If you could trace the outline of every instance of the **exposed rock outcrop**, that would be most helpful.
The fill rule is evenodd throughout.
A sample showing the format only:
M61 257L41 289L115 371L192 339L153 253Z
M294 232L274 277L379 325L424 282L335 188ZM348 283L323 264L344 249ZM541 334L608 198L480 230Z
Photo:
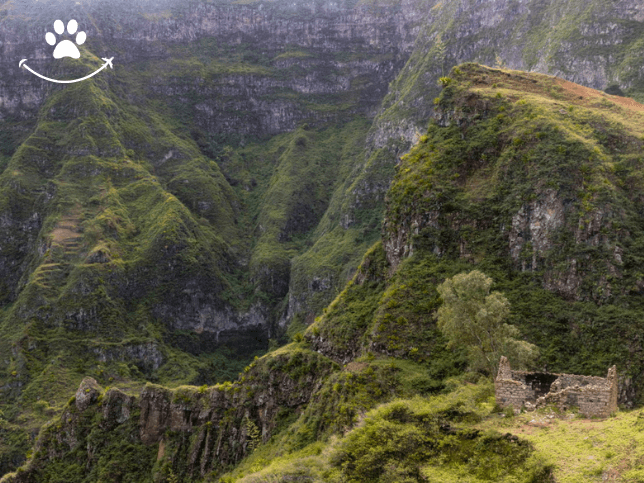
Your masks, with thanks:
M101 392L101 388L95 379L86 376L81 383L75 395L75 405L78 411L84 411L97 400Z
M302 408L320 388L329 374L338 369L337 365L316 353L300 349L268 356L250 366L240 381L209 387L183 386L172 390L159 386L148 384L137 397L128 395L114 387L104 392L93 378L84 378L76 394L75 403L64 410L59 422L44 428L36 445L34 458L10 482L36 482L44 467L53 460L64 457L79 448L87 449L88 472L94 471L95 455L104 450L123 444L118 435L127 435L131 445L154 447L159 460L170 461L187 454L187 460L179 465L195 477L202 477L213 471L217 472L238 462L258 444L269 440L278 422L278 414ZM151 465L154 461L140 461L144 465Z

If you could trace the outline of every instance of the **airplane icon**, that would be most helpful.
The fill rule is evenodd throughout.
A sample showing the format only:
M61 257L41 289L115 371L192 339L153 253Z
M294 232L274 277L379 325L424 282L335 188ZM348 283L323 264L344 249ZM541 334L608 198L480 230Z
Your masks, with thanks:
M114 57L110 58L102 58L103 62L104 60L110 68L113 69L112 61Z

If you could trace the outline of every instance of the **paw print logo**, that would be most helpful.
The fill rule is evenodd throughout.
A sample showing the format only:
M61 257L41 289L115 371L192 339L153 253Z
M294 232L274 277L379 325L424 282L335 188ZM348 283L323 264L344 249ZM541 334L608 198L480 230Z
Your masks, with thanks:
M48 32L46 34L45 39L48 44L52 46L56 45L53 53L53 57L56 59L60 59L66 57L70 57L76 59L80 58L80 53L76 45L82 45L86 40L86 33L83 31L76 33L78 28L78 24L76 20L72 19L67 23L67 32L70 36L76 34L75 44L71 41L66 39L61 41L56 46L57 41L55 34ZM54 30L58 35L62 35L65 30L64 23L60 20L56 20L54 23Z
M71 36L75 35L75 42L66 39L58 41L56 35L50 32L46 33L45 38L46 42L52 46L56 45L53 54L54 59L60 59L66 57L70 57L74 59L80 59L80 53L77 46L85 43L87 37L84 31L77 32L78 28L78 22L72 18L67 25L67 33ZM37 72L27 65L28 58L22 59L19 63L19 67L46 81L62 84L69 84L83 81L89 79L108 67L113 70L113 62L114 56L109 58L101 58L105 63L93 72L79 78L66 80L58 79L54 79ZM60 20L54 21L54 30L60 37L65 31L65 24Z

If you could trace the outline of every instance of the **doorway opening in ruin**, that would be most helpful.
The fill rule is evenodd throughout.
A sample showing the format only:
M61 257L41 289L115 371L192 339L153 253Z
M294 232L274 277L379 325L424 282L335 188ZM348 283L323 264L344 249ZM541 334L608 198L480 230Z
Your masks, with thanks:
M542 396L544 396L550 392L551 385L559 377L554 374L542 373L534 373L530 374L526 374L525 379L527 385L532 388L534 395L535 400Z

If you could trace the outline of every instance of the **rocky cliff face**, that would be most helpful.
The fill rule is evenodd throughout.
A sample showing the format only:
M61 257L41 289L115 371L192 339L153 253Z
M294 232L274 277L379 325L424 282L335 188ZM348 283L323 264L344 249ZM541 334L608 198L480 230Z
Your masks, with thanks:
M440 93L439 78L446 75L453 65L468 61L554 75L595 89L626 93L639 99L643 91L642 72L638 59L638 41L641 37L642 7L635 1L624 1L607 4L603 2L518 2L509 1L477 2L464 0L452 2L433 2L429 4L408 62L391 85L368 134L364 153L358 160L349 180L337 191L320 225L320 236L314 249L294 260L290 294L289 321L299 312L309 322L344 284L358 266L359 259L351 258L349 250L364 251L374 239L367 235L378 230L384 199L400 157L419 139L434 111L434 100ZM333 266L326 262L321 268L318 260L336 256L338 244L350 247L344 255L348 262ZM312 281L322 274L328 289L311 290Z
M288 285L288 309L282 314L284 325L299 316L309 321L354 272L361 253L375 239L386 193L398 158L417 140L433 110L433 100L438 93L437 80L453 64L468 60L554 74L596 88L618 87L637 96L642 82L633 63L642 11L635 2L601 3L521 3L500 1L487 5L461 1L448 4L417 0L375 6L365 3L256 2L241 5L224 2L179 6L168 3L93 4L90 8L62 3L31 11L29 6L5 7L1 45L3 62L2 115L11 131L9 146L18 146L46 95L49 85L16 69L18 58L32 58L36 68L46 73L53 66L42 37L52 17L74 15L86 29L92 50L115 53L126 78L144 82L145 89L129 96L165 101L188 122L203 148L213 136L230 141L291 131L304 120L318 124L358 115L377 115L362 153L354 158L353 167L331 195L325 217L307 215L312 226L319 224L312 238L316 251L297 255L290 266L270 267L262 261L263 276L253 277L260 286L266 278L276 282L268 291L282 298ZM332 253L339 244L344 246L339 265ZM567 32L563 37L551 37L556 32ZM328 259L322 268L316 261Z
M71 455L80 452L89 465L84 471L97 481L109 475L114 478L137 475L148 478L155 472L157 478L162 477L168 468L179 468L183 477L199 481L207 475L215 475L238 462L260 444L269 440L275 431L280 415L301 410L320 389L323 382L338 367L329 360L310 351L297 350L264 358L250 366L240 381L208 388L184 387L173 390L153 385L146 386L138 397L130 396L116 388L104 389L92 378L84 378L75 395L56 423L44 428L35 447L35 456L24 470L2 481L46 481L51 477L52 465L63 464L71 481L77 476L67 463ZM112 451L123 451L123 435L130 440L130 449L143 459L131 462L138 468L111 468L106 459Z
M137 66L148 65L147 94L167 99L171 97L177 105L187 104L196 126L212 134L272 135L292 130L305 118L334 119L310 108L322 97L339 97L352 103L350 114L369 113L376 109L387 88L408 57L422 18L420 2L405 2L401 5L379 7L363 6L351 7L342 3L260 2L240 5L231 3L192 3L184 5L146 2L73 4L64 2L35 8L31 4L3 7L5 16L0 37L3 77L0 93L2 118L16 117L33 118L44 99L50 85L19 70L17 66L20 59L27 58L35 70L46 73L52 66L50 48L44 43L44 34L56 18L75 18L88 35L90 45L97 55L116 56L117 71L137 71ZM213 59L213 64L176 62L187 52L196 60ZM230 63L231 57L243 64Z
M401 156L422 138L440 92L437 82L456 63L469 60L559 75L586 85L640 97L643 87L639 58L642 11L637 1L546 2L408 0L385 2L268 1L246 2L58 2L0 6L0 344L0 386L4 395L28 408L42 397L35 390L57 380L69 390L87 373L101 380L212 381L205 358L224 344L246 354L266 348L268 340L305 329L354 275L364 252L380 237L385 198ZM576 194L541 185L539 192L503 213L504 248L518 273L546 270L540 287L575 301L603 302L627 287L625 269L637 257L618 243L634 230L617 226L625 210L597 203L585 217L572 216ZM433 207L387 215L385 248L391 271L418 249L413 236L427 230L475 231L493 226L494 218L441 219L441 197ZM88 34L81 63L56 63L43 39L54 19L74 17ZM23 57L38 71L59 78L84 75L100 65L99 57L115 55L115 68L76 88L49 85L17 67ZM438 121L444 128L455 125L465 129L490 109L490 99L477 99L456 109L440 108ZM571 254L556 260L551 255L562 229L590 250L611 252L595 275L589 258ZM406 351L402 342L391 339L389 313L383 308L364 346L393 355ZM476 261L479 253L467 236L459 238L458 259ZM59 409L67 397L64 389L54 389L42 398ZM599 142L633 153L631 145L607 134ZM442 256L451 253L442 238L429 238L433 253ZM414 323L423 330L421 315L407 316L406 335L414 338ZM363 349L337 348L337 360L349 360ZM356 322L359 331L370 324L366 315ZM608 236L613 227L622 239Z

